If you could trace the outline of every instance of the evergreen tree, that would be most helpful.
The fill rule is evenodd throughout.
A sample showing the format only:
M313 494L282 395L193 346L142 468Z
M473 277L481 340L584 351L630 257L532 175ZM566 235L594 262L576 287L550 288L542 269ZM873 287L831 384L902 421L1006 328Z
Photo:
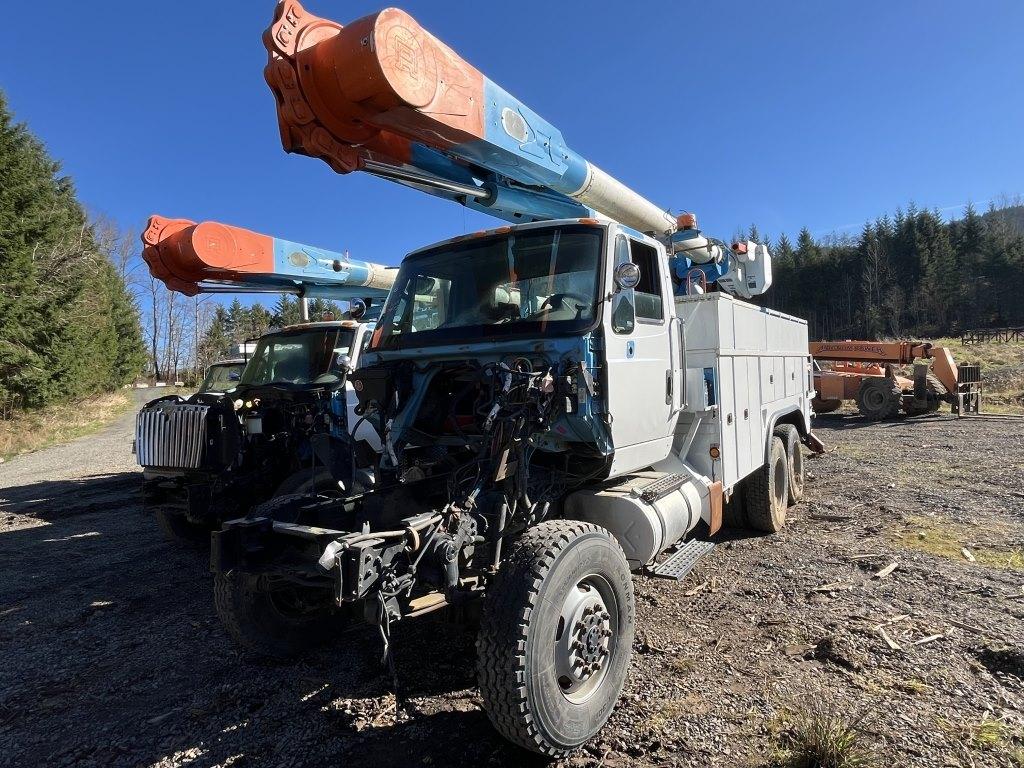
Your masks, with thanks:
M99 247L71 183L26 126L15 122L0 92L0 312L0 399L18 395L27 406L40 406L57 399L64 400L118 387L138 374L141 333L136 309L117 270Z

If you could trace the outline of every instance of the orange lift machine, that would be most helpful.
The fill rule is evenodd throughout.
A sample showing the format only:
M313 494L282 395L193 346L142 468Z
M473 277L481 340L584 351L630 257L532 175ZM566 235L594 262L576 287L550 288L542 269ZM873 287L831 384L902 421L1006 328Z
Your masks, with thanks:
M845 400L855 400L860 413L867 418L880 420L894 417L902 410L908 417L936 412L943 401L950 403L953 414L978 413L980 406L981 381L979 364L957 364L948 348L925 342L909 341L882 342L845 340L839 341L810 342L809 348L815 363L814 381L816 396L813 402L814 411L819 414L837 410ZM896 367L913 365L912 378L900 375Z

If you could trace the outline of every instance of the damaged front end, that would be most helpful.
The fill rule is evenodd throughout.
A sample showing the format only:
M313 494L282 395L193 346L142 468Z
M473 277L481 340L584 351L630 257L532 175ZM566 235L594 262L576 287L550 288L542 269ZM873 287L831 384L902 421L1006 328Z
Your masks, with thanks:
M365 487L357 482L343 500L306 497L274 505L269 518L260 507L247 518L228 522L213 538L213 570L222 573L236 569L294 580L332 592L337 605L361 603L366 620L384 623L441 609L468 607L480 595L501 561L503 542L546 518L559 515L567 491L608 472L610 445L600 405L598 371L592 366L592 338L588 338L532 344L528 355L517 350L481 361L452 350L427 364L404 356L355 370L348 376L359 402L354 412L381 436L381 451L371 452L352 442L348 456L353 476L373 478Z

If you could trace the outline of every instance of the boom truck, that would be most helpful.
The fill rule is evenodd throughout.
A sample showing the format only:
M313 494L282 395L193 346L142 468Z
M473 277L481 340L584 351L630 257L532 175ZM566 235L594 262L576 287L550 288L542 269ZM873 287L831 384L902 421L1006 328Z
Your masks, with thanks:
M164 533L174 540L208 543L211 530L275 495L305 491L340 492L317 455L338 439L344 423L352 424L354 438L369 451L381 449L376 432L349 413L347 419L339 412L356 407L354 396L345 397L343 370L356 366L386 292L397 270L350 259L347 255L260 234L229 225L152 216L143 234L143 257L153 274L171 289L190 295L226 292L284 292L352 300L351 318L325 322L306 322L263 334L248 360L234 366L236 374L209 391L205 386L188 399L173 394L147 403L136 418L135 454L143 470L143 497Z
M902 410L908 417L937 412L943 402L949 403L954 414L978 413L980 409L981 389L980 365L974 364L956 364L950 348L917 341L868 341L847 340L811 342L808 348L815 362L814 385L816 393L812 405L816 413L827 413L837 410L844 400L854 400L861 415L873 421L894 418ZM913 366L913 379L899 374L896 366Z
M358 368L344 371L358 402L353 412L380 436L381 452L363 452L356 441L337 441L325 463L347 493L331 498L299 493L274 498L212 534L211 552L216 610L230 636L252 651L281 657L334 637L346 621L362 618L380 630L387 659L393 622L433 613L478 620L478 680L486 709L496 730L515 744L546 755L564 755L593 737L609 717L623 686L634 637L635 611L631 570L680 577L708 547L695 533L714 534L727 518L766 531L779 530L804 487L800 442L821 449L810 430L811 371L806 322L741 301L769 288L771 260L765 246L746 241L731 246L702 234L693 215L671 216L570 149L559 130L472 67L404 12L393 7L344 26L308 13L294 0L280 2L264 39L269 55L265 76L275 95L284 149L321 158L339 173L362 171L505 218L510 224L415 250L404 259Z

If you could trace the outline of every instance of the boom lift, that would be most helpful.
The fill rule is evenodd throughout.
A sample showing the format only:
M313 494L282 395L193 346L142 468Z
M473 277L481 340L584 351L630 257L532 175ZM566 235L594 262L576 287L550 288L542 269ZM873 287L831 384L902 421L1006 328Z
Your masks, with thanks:
M924 342L908 341L884 342L847 340L843 341L811 342L808 347L815 362L826 362L827 368L816 364L814 376L815 396L813 407L816 413L826 413L837 410L844 400L855 400L860 413L870 419L879 420L895 417L901 409L910 417L937 412L942 402L948 402L955 414L979 412L981 387L980 368L977 364L957 364L948 348ZM895 366L913 365L913 380L899 375Z
M338 483L324 469L324 459L336 444L348 445L345 423L369 450L381 449L376 433L354 415L355 397L350 384L347 398L344 372L354 368L374 326L368 319L376 315L398 270L352 259L343 254L268 236L217 222L201 222L152 216L143 235L143 257L153 274L171 289L184 293L271 292L351 300L350 319L302 323L263 334L244 367L240 360L233 378L210 392L204 387L187 399L173 394L145 404L136 418L135 458L143 468L144 504L170 539L208 542L210 530L273 496L304 491L339 492Z
M725 521L776 531L804 489L800 440L820 448L810 431L811 367L804 321L738 301L766 290L771 281L770 257L764 246L749 242L729 246L698 231L693 215L672 216L571 150L558 129L500 88L399 9L388 9L345 26L311 15L293 0L283 1L264 37L269 54L266 78L277 98L282 141L287 150L322 158L340 173L361 170L492 214L512 224L418 249L404 259L359 368L347 374L358 400L356 414L380 435L381 452L366 452L356 440L325 458L328 469L352 491L341 498L284 495L214 532L211 553L218 613L233 639L258 652L283 656L336 635L338 618L360 616L378 627L387 646L392 622L440 610L457 617L479 615L478 676L486 709L496 729L516 744L549 755L562 755L590 739L606 721L620 694L631 654L635 615L630 570L681 578L708 545L694 533L714 534ZM361 473L371 480L359 486L348 481Z

